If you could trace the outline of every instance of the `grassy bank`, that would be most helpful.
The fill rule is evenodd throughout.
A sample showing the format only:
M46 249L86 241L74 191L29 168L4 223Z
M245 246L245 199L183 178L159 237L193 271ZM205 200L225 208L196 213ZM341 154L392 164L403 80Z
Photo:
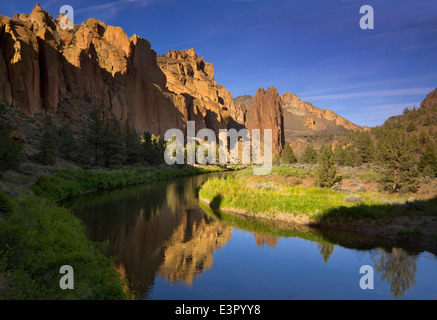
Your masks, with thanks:
M39 175L36 182L32 187L33 192L38 196L44 197L54 201L58 201L77 196L84 193L94 191L119 188L147 183L155 181L166 180L174 178L188 176L205 173L216 172L226 170L219 167L212 166L196 167L187 166L182 168L164 167L166 168L146 167L141 167L114 169L102 169L86 170L78 168L63 170L52 176L43 175Z
M113 260L103 255L101 244L93 243L86 238L83 225L70 211L58 205L59 201L91 191L118 188L180 177L226 170L218 167L189 167L167 168L142 167L111 169L94 169L86 170L78 168L61 169L51 175L41 174L36 177L36 181L30 188L34 195L24 194L19 197L11 197L0 191L0 299L133 299L134 295L126 290L127 285L114 266ZM71 265L74 270L74 290L60 290L59 282L62 276L59 272L62 265Z
M25 196L19 199L10 199L6 194L1 194L0 243L0 269L3 280L0 289L0 298L5 299L125 299L130 297L129 293L124 290L125 285L124 281L114 267L112 260L105 257L101 254L98 246L87 239L82 224L66 209L60 207L47 199L34 196ZM59 284L62 274L58 273L62 265L69 265L73 267L74 273L74 290L61 290Z
M208 180L202 187L199 193L201 200L207 203L212 207L227 211L236 212L251 216L281 220L314 226L321 226L392 238L402 238L435 243L437 239L437 202L436 198L426 200L412 199L410 195L399 196L378 193L373 191L357 192L359 191L340 192L328 189L317 188L309 184L296 183L300 178L311 177L311 173L294 169L280 168L268 176L254 176L249 169L229 176L224 179L218 179Z

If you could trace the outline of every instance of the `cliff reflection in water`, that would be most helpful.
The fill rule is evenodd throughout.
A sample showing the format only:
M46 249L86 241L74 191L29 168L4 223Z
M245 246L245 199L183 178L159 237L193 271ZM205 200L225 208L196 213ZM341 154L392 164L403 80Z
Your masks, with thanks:
M405 249L392 242L329 229L315 229L311 227L299 225L292 227L285 223L227 214L213 210L199 202L196 196L197 189L205 180L214 176L210 174L125 189L86 195L72 201L69 205L84 223L88 237L94 241L109 241L109 246L105 254L118 257L118 269L128 281L131 289L147 298L151 295L153 288L160 285L156 280L158 276L167 282L181 284L189 288L190 292L195 291L194 280L207 270L213 268L213 255L216 250L225 246L231 241L241 245L241 236L231 239L234 228L246 231L254 235L244 245L270 248L274 250L258 250L260 271L263 265L263 253L268 252L268 257L276 261L283 261L287 256L278 257L285 248L294 248L298 254L301 250L293 246L292 238L297 238L316 243L317 253L324 264L329 265L338 247L350 249L347 259L355 259L353 252L362 251L373 263L376 277L390 286L391 295L396 298L403 297L409 290L417 285L416 278L420 250L416 251L411 248ZM238 272L254 271L254 278L258 277L257 267L241 270L228 270L235 276L245 277ZM291 264L283 276L285 280L292 275L295 264ZM236 283L232 291L245 290ZM305 257L313 255L315 251L308 250ZM327 276L336 268L326 268ZM311 277L311 273L303 273L302 278ZM233 259L236 257L223 255L223 259ZM318 289L305 287L304 290ZM310 265L304 270L312 270ZM342 277L341 271L337 276ZM267 278L272 275L264 274Z
M216 249L225 245L231 238L231 227L224 227L218 222L204 214L203 210L199 208L198 199L194 196L199 185L208 178L204 175L163 183L155 183L148 186L142 186L84 196L79 198L71 203L71 207L86 227L87 236L94 241L109 241L109 247L106 254L110 256L116 256L122 270L131 285L132 289L146 297L149 293L154 284L155 274L159 275L170 281L180 282L191 285L195 277L200 275L203 270L211 268L213 263L213 254Z

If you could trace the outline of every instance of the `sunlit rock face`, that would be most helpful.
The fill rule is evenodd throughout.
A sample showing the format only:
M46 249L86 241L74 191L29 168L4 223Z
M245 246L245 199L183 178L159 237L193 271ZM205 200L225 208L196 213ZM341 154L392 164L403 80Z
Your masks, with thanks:
M214 68L212 64L204 61L204 57L198 57L193 48L180 51L173 50L168 52L166 56L158 56L157 61L159 66L167 78L167 89L177 95L175 98L182 96L186 98L187 104L188 119L196 122L196 128L208 128L213 129L217 134L219 129L226 129L230 123L234 121L240 124L244 122L244 113L234 105L232 94L214 80Z
M280 154L285 143L283 119L283 112L281 102L281 98L276 88L272 87L265 90L261 88L258 89L252 105L246 112L246 120L245 125L249 130L258 129L264 130L267 129L272 129L272 150L273 154Z
M341 127L347 130L358 131L368 130L369 128L356 125L348 120L338 115L329 109L321 109L313 106L311 103L302 101L296 94L287 92L281 95L281 101L284 111L285 116L290 117L294 117L304 123L305 128L315 131L321 131L336 126Z
M135 35L129 38L121 28L106 25L105 23L93 18L79 26L75 25L73 30L61 28L59 18L55 19L37 5L30 15L20 14L12 18L0 17L0 30L2 30L0 42L0 99L6 102L14 108L32 116L41 112L47 112L54 115L61 113L73 122L81 121L80 113L86 112L95 107L121 120L129 119L139 131L148 131L161 135L169 128L183 128L187 118L187 102L185 98L166 89L166 77L157 64L156 55L148 41Z

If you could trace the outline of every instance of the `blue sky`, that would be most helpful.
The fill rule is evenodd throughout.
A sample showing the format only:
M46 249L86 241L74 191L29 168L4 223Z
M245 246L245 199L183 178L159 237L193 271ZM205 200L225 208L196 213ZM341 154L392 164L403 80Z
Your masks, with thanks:
M226 87L235 97L246 94L255 95L257 88L276 87L280 93L291 92L321 108L328 108L357 124L373 126L382 124L389 116L401 114L405 107L419 106L425 95L437 87L437 0L213 0L127 0L73 1L41 0L40 6L57 18L61 5L70 4L75 10L74 23L79 24L93 16L106 23L122 27L128 35L136 34L149 40L157 53L192 48L215 66L215 80ZM2 3L0 14L11 17L15 12L30 13L36 2L24 0ZM363 15L359 12L361 5L371 5L374 10L374 30L362 30L358 24Z

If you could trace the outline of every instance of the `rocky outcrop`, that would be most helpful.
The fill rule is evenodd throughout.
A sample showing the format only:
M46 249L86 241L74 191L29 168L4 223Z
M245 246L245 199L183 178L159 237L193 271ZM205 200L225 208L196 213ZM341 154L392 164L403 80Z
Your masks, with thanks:
M234 106L232 94L214 80L214 68L212 64L204 61L204 57L198 57L193 48L180 51L173 50L168 52L166 56L159 56L157 60L159 66L167 78L167 89L175 94L184 96L188 102L188 120L196 120L196 128L203 128L207 127L213 129L217 134L219 129L223 129L227 128L231 120L240 123L244 123L244 114Z
M5 101L14 108L32 116L38 113L47 112L55 115L60 113L71 121L81 122L80 113L96 107L120 120L129 119L139 131L148 131L161 135L169 128L183 128L189 116L189 99L166 89L166 77L156 62L156 55L148 41L135 35L128 37L121 28L110 26L96 19L91 19L79 26L75 25L73 30L63 30L59 25L60 18L55 20L37 4L30 15L21 14L12 18L0 17L1 38L0 43L0 99Z
M281 97L282 104L284 111L284 115L287 119L286 123L290 126L286 126L286 130L293 130L293 125L302 131L306 131L295 124L296 120L303 122L305 128L309 129L308 132L315 131L319 132L325 130L329 131L335 129L334 126L340 127L347 130L358 131L367 131L371 128L359 126L338 115L329 109L322 109L315 107L310 102L303 102L295 93L284 93Z
M245 125L249 130L256 129L261 129L261 132L266 129L272 129L272 148L273 154L280 154L285 143L283 119L283 112L281 102L281 98L278 93L276 88L272 87L265 90L261 88L258 89L252 105L246 112L246 120Z
M437 107L437 89L435 89L427 95L425 99L423 100L421 104L421 108L423 108L427 110L431 110L434 106Z

